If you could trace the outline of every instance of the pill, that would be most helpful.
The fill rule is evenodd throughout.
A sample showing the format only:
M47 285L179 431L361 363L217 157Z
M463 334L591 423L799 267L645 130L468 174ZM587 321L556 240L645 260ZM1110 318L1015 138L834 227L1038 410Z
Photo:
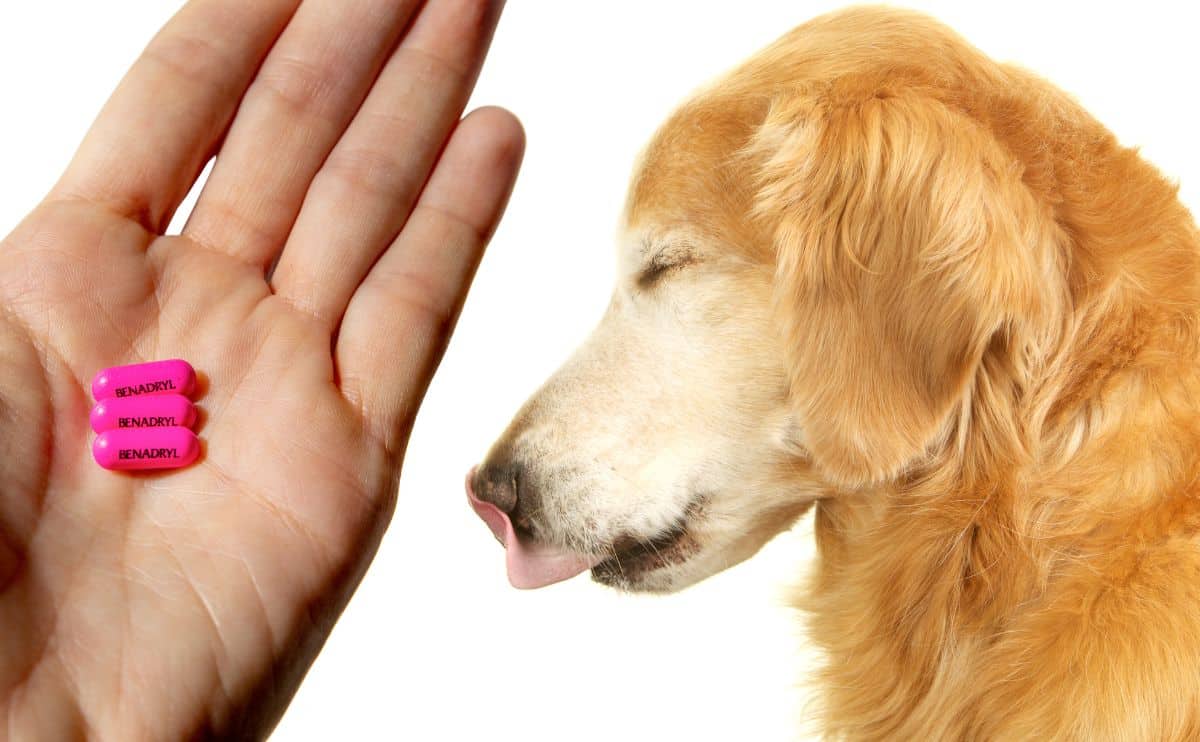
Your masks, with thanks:
M115 398L102 400L95 405L90 414L90 420L93 430L98 433L121 428L173 427L190 427L195 421L195 409L189 399L179 394L156 394L156 395Z
M103 399L155 394L173 393L186 395L191 392L195 382L195 373L190 364L180 359L167 360L108 368L98 373L94 378L92 384L93 397L98 401Z
M200 449L199 440L188 427L158 427L154 428L129 428L109 430L98 435L93 443L93 456L98 464L106 469L120 470L168 469L185 467L198 457Z

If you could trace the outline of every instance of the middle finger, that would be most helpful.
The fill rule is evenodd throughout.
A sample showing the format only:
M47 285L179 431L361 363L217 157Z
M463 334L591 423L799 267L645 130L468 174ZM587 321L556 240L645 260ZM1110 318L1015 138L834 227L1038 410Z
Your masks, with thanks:
M478 73L502 4L494 0L431 0L384 69L360 111L315 178L271 280L275 292L330 326L336 325L358 285L376 259L399 233L453 126L460 117Z
M314 174L347 127L416 8L420 0L311 0L305 1L270 53L245 96L184 233L204 245L265 268L274 259L286 239Z

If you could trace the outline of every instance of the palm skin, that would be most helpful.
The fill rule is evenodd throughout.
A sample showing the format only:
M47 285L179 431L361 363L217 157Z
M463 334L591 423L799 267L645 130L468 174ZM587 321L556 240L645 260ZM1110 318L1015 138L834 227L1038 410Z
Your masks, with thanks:
M121 710L151 717L187 701L213 709L218 727L229 701L305 637L309 622L327 625L332 616L307 612L323 595L356 577L390 505L398 454L369 432L360 412L334 381L329 335L272 294L260 275L182 238L158 238L150 243L140 228L87 206L67 205L41 208L5 245L0 276L8 298L30 289L28 267L36 264L36 296L8 301L17 305L5 328L6 389L4 518L10 549L26 562L0 598L1 624L27 630L3 633L5 688L21 682L12 714L38 713L70 724L75 700L87 716ZM203 398L205 458L177 474L117 475L99 469L90 459L89 376L114 358L133 360L190 357L207 379ZM43 695L46 684L61 696L40 710L18 702ZM173 728L196 719L157 720Z
M348 28L329 29L330 3L281 0L256 4L192 0L160 35L114 96L55 191L0 246L0 715L0 736L31 738L173 739L200 736L251 737L265 734L277 720L373 555L392 511L407 434L482 249L503 208L519 162L522 138L514 118L499 109L482 110L456 124L498 16L498 4L482 2L379 2L341 3ZM90 378L104 366L173 357L191 360L199 375L201 459L184 470L130 474L101 470L90 458ZM354 35L356 29L377 41L331 51L327 74L353 72L362 82L301 106L288 92L311 87L279 82L292 69L320 70L319 60L294 64L306 34ZM236 41L200 48L213 58L190 87L175 78L180 47L193 54L207 24L226 24L234 14L246 29ZM182 236L161 234L195 174L214 151L218 164ZM411 142L397 141L395 109L425 111ZM255 165L241 153L275 147L282 167ZM161 119L137 130L151 98ZM104 166L120 159L123 176Z

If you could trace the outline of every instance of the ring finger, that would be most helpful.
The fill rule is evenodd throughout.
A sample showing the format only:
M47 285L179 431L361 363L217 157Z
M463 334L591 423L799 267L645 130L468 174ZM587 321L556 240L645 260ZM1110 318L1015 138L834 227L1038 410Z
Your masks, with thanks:
M264 62L241 105L184 232L199 243L266 268L285 242L313 176L351 121L420 0L306 0Z
M363 107L315 177L271 280L275 292L331 327L337 324L354 292L377 258L400 232L449 134L460 117L478 73L499 14L501 3L475 0L442 0L428 4L385 68Z

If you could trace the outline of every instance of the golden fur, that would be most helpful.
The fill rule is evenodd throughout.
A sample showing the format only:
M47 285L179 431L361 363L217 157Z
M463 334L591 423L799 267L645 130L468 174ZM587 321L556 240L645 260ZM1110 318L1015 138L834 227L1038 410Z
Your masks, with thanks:
M820 559L812 586L795 600L809 612L811 636L829 655L822 673L824 727L829 735L861 739L1007 739L1167 740L1200 738L1200 382L1197 376L1198 233L1174 186L1063 93L1021 69L993 62L948 29L916 12L858 7L816 19L797 29L680 108L651 143L630 193L630 225L685 226L774 271L772 302L784 344L790 391L809 465L795 475L823 486L814 519Z
M524 407L481 467L476 489L505 504L524 535L550 547L604 556L592 578L623 589L662 592L680 589L745 559L814 505L819 559L812 584L794 596L828 661L820 673L822 727L832 737L866 740L1200 740L1200 379L1197 375L1200 235L1172 185L1064 94L1023 70L991 61L944 26L914 12L857 7L803 25L681 106L653 138L632 181L614 301L594 334Z

